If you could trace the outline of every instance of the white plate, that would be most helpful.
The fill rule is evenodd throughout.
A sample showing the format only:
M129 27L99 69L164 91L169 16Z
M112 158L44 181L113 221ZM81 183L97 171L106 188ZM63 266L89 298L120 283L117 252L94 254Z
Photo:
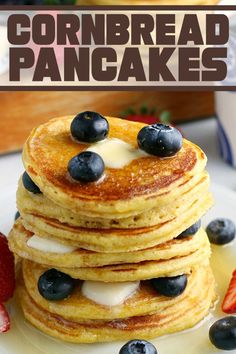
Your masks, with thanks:
M193 329L180 333L159 338L151 341L157 346L158 354L174 354L178 353L199 354L208 354L225 353L214 348L209 341L208 336L208 331L209 327L217 318L225 316L220 310L220 305L233 271L236 266L236 242L226 246L213 246L212 265L218 286L218 292L220 299L214 311L201 323ZM103 354L118 354L119 350L123 343L117 343L86 345L77 345L69 344L55 340L41 333L26 322L17 306L12 302L8 307L11 313L12 323L12 329L8 333L0 335L0 354ZM235 212L236 206L236 195L230 190L215 184L212 188L215 198L216 204L204 219L204 224L217 217L227 217L236 220ZM15 211L15 187L10 186L1 191L0 199L0 230L6 234L12 225ZM236 354L236 350L230 352Z

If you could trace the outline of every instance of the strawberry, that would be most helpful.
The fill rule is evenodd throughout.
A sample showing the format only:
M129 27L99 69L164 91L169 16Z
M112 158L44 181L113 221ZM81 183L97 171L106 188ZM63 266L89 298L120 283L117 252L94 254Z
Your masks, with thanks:
M13 296L15 285L15 277L14 262L14 258L13 253L9 250L7 238L2 234L0 232L0 303L2 303L8 300Z
M170 123L170 113L167 111L163 111L158 118L156 115L156 111L155 108L150 110L145 105L141 107L139 112L135 112L132 108L130 108L123 113L122 116L126 119L132 121L139 122L143 122L150 125L151 124L159 123L168 124Z
M130 115L125 118L128 120L138 122L143 122L150 125L153 124L158 123L158 119L150 115L146 115L144 116L136 114L132 115Z
M0 333L7 332L10 328L10 319L8 313L5 308L1 303L0 305Z
M236 313L236 269L233 273L232 278L229 285L227 292L223 301L222 308L223 311L230 314L235 313Z

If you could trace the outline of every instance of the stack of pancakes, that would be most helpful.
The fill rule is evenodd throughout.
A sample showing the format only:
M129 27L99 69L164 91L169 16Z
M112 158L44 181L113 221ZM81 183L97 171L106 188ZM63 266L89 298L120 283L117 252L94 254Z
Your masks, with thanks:
M106 168L104 176L98 182L82 183L72 180L68 174L67 167L70 159L88 147L88 145L73 141L70 135L70 125L73 117L64 117L52 120L34 130L24 146L23 159L25 169L42 193L34 194L26 190L20 180L17 195L17 203L21 216L16 222L9 236L10 247L22 260L22 275L18 285L18 292L25 317L34 325L46 333L66 341L81 343L101 342L134 338L150 338L182 330L193 326L206 316L215 298L213 276L209 265L210 247L205 231L201 228L193 235L177 238L180 234L198 221L212 205L212 198L208 190L209 178L205 169L206 157L199 147L184 139L182 149L173 157L164 159L149 155L138 158L121 168ZM126 282L141 281L138 290L119 305L113 306L102 305L87 298L81 292L82 281L117 282ZM68 298L61 301L49 301L42 297L38 290L38 280L42 273L52 267L78 280L74 291ZM137 148L137 134L144 125L115 118L107 118L110 127L109 138L120 139ZM169 297L161 295L151 286L150 278L169 277L186 274L188 278L187 287L181 295L176 297ZM43 242L50 240L71 247L72 252L58 253L29 247L29 239L35 235Z

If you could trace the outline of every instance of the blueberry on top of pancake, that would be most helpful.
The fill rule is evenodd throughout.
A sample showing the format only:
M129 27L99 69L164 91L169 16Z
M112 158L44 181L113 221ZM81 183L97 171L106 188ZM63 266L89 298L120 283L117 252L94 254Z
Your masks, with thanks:
M109 124L105 117L104 117L98 113L94 112L87 111L78 114L73 120L71 124L71 129L70 127L72 137L76 140L83 142L92 143L100 141L106 138L108 134L109 130Z
M154 124L142 128L138 134L138 143L139 147L148 153L160 157L170 157L175 155L182 147L182 136L180 132L176 128L162 124Z
M101 177L104 172L105 167L103 159L97 153L88 151L84 151L79 154L71 159L69 162L68 167L68 171L70 175L74 180L84 182L92 182L97 181Z
M181 275L172 277L162 277L154 279L151 280L151 283L154 289L159 293L165 296L170 297L175 297L181 295L185 289L187 285L187 276L184 274Z
M55 269L49 269L40 276L38 283L38 288L39 292L45 299L53 301L57 300L61 300L65 299L71 294L73 290L75 285L75 281L68 275L58 271Z

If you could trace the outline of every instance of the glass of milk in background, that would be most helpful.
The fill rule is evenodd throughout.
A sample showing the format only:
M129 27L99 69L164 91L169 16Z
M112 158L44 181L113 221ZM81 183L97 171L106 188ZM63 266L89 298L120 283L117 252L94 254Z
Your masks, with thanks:
M9 68L9 54L8 56L9 48L9 44L7 38L7 25L6 21L7 17L5 13L3 11L0 16L0 75L1 75L7 72Z
M218 121L218 134L220 146L220 151L223 159L231 165L236 167L236 91L220 91L215 93L216 112ZM227 82L223 83L226 85L231 85L236 86L236 13L234 12L227 11L230 21L230 41L228 47L228 58L227 63L228 71ZM229 1L223 1L219 4L226 5L232 5L233 2L228 0Z

